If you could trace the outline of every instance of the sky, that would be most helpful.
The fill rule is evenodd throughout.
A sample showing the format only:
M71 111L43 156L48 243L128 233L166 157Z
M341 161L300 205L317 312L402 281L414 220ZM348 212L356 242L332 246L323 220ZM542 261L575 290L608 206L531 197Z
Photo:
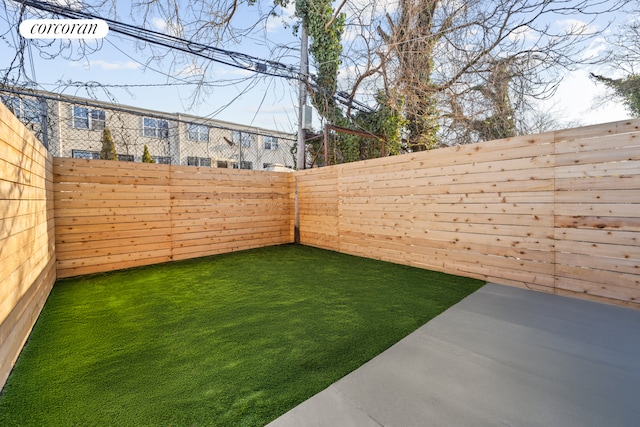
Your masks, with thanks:
M94 90L91 94L102 100L114 100L121 104L173 113L186 113L209 117L230 122L295 133L297 129L297 82L275 77L261 77L245 80L255 75L251 72L211 62L205 79L211 83L204 95L193 105L193 86L179 85L186 79L201 75L206 64L201 60L185 59L171 65L169 58L147 64L148 50L137 50L133 40L112 32L97 45L98 49L88 57L78 60L71 54L51 59L42 58L38 49L31 49L25 75L39 84L38 88L76 96L89 97L86 88L66 87L60 82L99 82L107 87ZM596 108L598 98L606 91L589 78L587 68L565 73L563 80L554 97L541 105L542 109L555 112L562 122L585 125L625 119L629 116L621 104L610 102ZM266 59L275 59L295 66L299 65L299 38L290 27L295 22L291 9L282 11L282 17L270 18L266 25L255 28L249 37L238 43L230 43L219 47ZM234 23L239 26L254 21L259 6L244 7L238 10ZM7 16L11 8L0 8L0 32L7 37L20 37L14 32L6 33L7 20L12 21L14 17ZM3 62L12 59L14 51L7 46L7 41L0 39L0 68L6 66ZM161 16L151 16L149 20L157 32L172 32ZM602 49L603 38L594 41L586 49ZM128 10L125 2L118 0L121 10Z
M203 60L188 62L181 60L172 66L170 60L147 63L149 49L137 50L134 40L111 31L98 45L99 49L85 58L76 61L77 55L66 51L67 58L61 57L50 59L42 58L37 49L32 48L25 69L26 77L39 83L37 88L75 96L88 97L94 96L101 100L107 101L114 99L120 104L172 113L186 113L214 118L225 121L293 133L297 132L297 83L280 78L260 75L218 63L210 62L206 80L211 83L202 97L193 105L194 85L180 85L185 81L202 74ZM299 40L290 28L286 28L282 23L289 14L285 11L284 17L270 19L266 28L256 28L250 40L237 44L226 44L218 47L266 59L275 59L270 51L276 44L283 43L296 49L295 55L299 55ZM65 87L64 82L98 82L106 87L89 91L85 88ZM7 43L0 39L0 62L8 61L13 58L15 50L7 47ZM154 31L170 32L161 17L151 17L150 22ZM256 14L244 9L237 20L250 22ZM0 33L5 33L3 26L7 25L5 11L0 7ZM298 67L299 59L290 55L281 61ZM78 42L73 41L74 48L77 49Z

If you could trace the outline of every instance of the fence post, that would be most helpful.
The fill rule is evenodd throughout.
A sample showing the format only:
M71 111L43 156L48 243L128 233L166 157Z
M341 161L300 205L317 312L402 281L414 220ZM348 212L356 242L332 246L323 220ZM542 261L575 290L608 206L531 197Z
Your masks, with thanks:
M176 165L181 165L182 136L181 132L181 128L182 122L181 114L177 113L176 131L176 135L175 139L177 147L174 151L176 152L177 156L177 161ZM170 145L171 138L167 138L167 144ZM171 156L172 151L169 146L169 152Z
M328 166L329 164L329 135L328 124L325 124L324 129L324 166Z
M48 125L47 108L46 99L42 97L38 98L41 116L41 124L42 132L41 141L45 148L49 151Z

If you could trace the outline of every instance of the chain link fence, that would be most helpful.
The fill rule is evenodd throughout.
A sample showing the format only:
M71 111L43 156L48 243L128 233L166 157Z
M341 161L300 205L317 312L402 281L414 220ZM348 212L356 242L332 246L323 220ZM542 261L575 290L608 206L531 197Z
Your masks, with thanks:
M54 156L93 159L100 159L105 137L105 128L110 131L119 161L142 162L145 148L156 163L179 165L260 170L282 170L295 169L295 135L232 124L190 115L169 114L71 97L67 97L46 93L32 93L16 90L0 89L0 99L43 143Z

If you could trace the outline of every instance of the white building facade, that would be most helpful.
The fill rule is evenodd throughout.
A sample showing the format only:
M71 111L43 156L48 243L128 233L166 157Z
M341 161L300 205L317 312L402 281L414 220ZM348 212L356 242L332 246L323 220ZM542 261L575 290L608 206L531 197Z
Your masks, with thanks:
M222 168L231 168L261 170L286 170L295 168L295 153L293 149L296 135L183 114L172 114L74 97L61 96L45 92L28 92L16 90L0 90L0 100L29 128L38 136L54 156L96 159L100 158L104 129L109 128L115 144L119 161L141 162L145 145L156 163Z

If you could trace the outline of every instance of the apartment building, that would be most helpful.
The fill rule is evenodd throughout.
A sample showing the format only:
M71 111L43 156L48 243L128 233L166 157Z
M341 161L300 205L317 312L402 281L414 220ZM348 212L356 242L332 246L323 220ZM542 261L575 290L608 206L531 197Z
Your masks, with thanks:
M62 96L48 92L0 89L0 100L29 128L36 134L54 156L94 159L100 158L104 128L110 129L115 144L119 161L141 162L145 144L156 163L195 166L260 170L286 170L294 168L294 155L292 149L296 141L295 135L185 114L172 114L69 96Z

